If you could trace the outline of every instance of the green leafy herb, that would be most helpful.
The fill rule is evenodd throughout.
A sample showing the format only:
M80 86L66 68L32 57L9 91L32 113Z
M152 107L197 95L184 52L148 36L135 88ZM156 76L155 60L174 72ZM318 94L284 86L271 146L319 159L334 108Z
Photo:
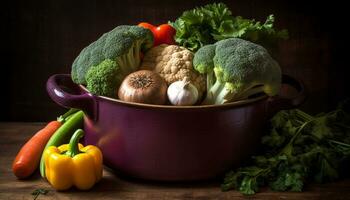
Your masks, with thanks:
M40 195L46 195L49 191L45 189L39 188L41 189L36 189L30 194L34 196L34 200L36 200L39 196Z
M169 22L176 30L176 34L175 39L177 43L193 51L197 50L204 45L211 44L217 41L229 38L240 38L252 41L253 42L262 44L263 46L270 45L279 39L284 39L288 38L288 34L287 30L282 30L278 31L274 29L274 21L275 19L273 15L269 15L264 23L262 23L253 19L245 19L240 16L233 16L229 8L224 3L214 3L183 12L183 14L174 22Z
M350 159L350 116L348 110L345 109L348 104L342 104L337 109L331 112L312 116L298 109L278 112L271 120L271 133L262 138L262 145L263 153L252 157L249 165L227 173L222 186L223 191L229 190L234 188L247 195L255 194L261 186L269 186L272 190L281 191L302 191L303 187L307 181L324 182L336 180L339 176L341 166L345 161Z

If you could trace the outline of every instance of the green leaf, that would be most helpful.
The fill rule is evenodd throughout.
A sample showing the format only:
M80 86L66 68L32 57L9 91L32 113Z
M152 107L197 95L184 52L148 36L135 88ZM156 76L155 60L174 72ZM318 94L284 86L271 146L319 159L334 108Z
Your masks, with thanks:
M261 144L267 145L267 146L275 148L281 146L285 141L285 137L280 135L276 129L274 128L273 127L270 134L263 137L262 138L261 142L263 143Z
M240 185L239 190L239 191L243 193L241 194L248 195L252 195L256 193L258 189L258 186L255 178L253 177L245 176Z
M279 191L285 191L287 190L287 186L285 184L285 177L281 176L278 176L276 180L269 184L269 186L270 186L272 190Z
M295 172L296 173L287 173L286 175L285 182L286 186L291 190L289 191L301 192L303 188L304 183L302 179L302 177L299 173Z
M235 173L234 171L229 171L231 172L228 172L225 176L223 184L221 186L222 191L227 191L231 189L236 188L238 187L239 183L238 184L239 173Z
M45 189L39 188L40 189L36 189L30 194L34 196L34 200L36 200L37 199L39 195L46 195L49 191Z
M284 127L284 126L286 123L289 117L288 118L288 114L287 111L281 111L276 114L275 114L271 120L271 124L273 127L274 128L280 128Z
M304 153L298 155L298 158L301 164L303 164L305 166L310 166L314 165L317 161L319 153L323 152L322 151L322 148L320 146L316 145L312 145L312 147L310 146L306 147Z
M275 20L274 15L273 16L272 14L268 16L263 26L264 26L264 28L268 29L272 29L273 28L273 24Z
M318 167L318 172L315 174L314 179L316 181L321 183L330 180L334 180L338 178L338 176L339 176L337 171L327 159L324 155L322 157L322 154L319 158ZM335 164L337 163L332 163Z
M287 120L282 129L283 131L282 133L285 135L294 136L296 132L298 129L298 127L295 127L292 122L292 120Z
M333 136L332 132L329 126L328 125L328 120L327 116L323 116L318 118L314 121L314 127L311 132L311 135L315 136L317 139L321 140L326 137L328 138Z
M282 171L277 177L277 179L270 184L271 189L278 191L287 191L287 190L300 192L301 191L302 191L304 183L301 174L298 172Z

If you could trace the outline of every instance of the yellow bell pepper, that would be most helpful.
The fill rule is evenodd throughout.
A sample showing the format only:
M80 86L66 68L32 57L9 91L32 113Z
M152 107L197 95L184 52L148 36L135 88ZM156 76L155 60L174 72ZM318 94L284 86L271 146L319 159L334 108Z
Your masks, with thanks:
M93 185L101 179L103 170L102 163L102 154L100 150L95 146L89 145L84 148L82 144L78 144L79 140L83 137L84 133L82 129L78 129L73 135L70 140L69 144L65 144L58 147L51 146L45 150L44 155L46 177L52 186L57 190L64 190L68 189L74 185L79 189L84 190L90 189Z

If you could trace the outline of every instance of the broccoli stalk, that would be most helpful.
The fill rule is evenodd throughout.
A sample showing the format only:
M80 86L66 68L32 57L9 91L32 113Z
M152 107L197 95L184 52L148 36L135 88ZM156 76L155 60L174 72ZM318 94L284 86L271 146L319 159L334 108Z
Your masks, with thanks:
M214 87L215 83L220 82L216 79L215 75L214 70L210 70L212 71L207 72L207 91L213 87ZM217 87L216 85L215 89Z
M141 43L140 41L136 41L133 45L128 51L127 53L123 55L118 57L116 60L116 62L120 68L122 74L127 75L137 70L139 67L141 61L140 59Z
M209 91L209 89L213 87L214 83L217 81L214 72L214 65L213 58L215 55L215 50L216 46L214 45L206 45L198 50L195 55L193 61L194 68L200 73L203 74L207 74L207 91ZM211 95L209 92L207 94Z
M262 46L240 39L232 38L230 39L222 40L212 45L208 45L201 48L197 51L194 57L194 68L201 73L207 73L207 95L202 104L219 104L246 99L253 95L260 93L264 93L270 96L276 95L278 93L281 83L281 71L277 62L273 60L266 50Z
M210 87L209 86L209 90L207 90L207 95L202 104L206 105L209 104L222 104L226 102L225 100L226 98L231 92L228 88L225 87L225 83L223 83L218 80Z
M243 88L238 84L229 83L229 82L224 83L218 80L214 83L214 84L208 91L207 95L203 102L203 104L207 105L208 104L223 104L229 102L247 99L251 96L261 93L264 93L264 86L261 84L254 84L256 83L250 84L250 85Z

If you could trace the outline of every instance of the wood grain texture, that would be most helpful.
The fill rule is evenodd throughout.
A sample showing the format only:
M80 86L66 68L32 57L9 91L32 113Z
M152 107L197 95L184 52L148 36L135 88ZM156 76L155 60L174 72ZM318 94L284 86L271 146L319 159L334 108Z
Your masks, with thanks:
M2 33L5 34L3 43L5 47L1 48L2 68L0 83L3 87L1 92L7 96L0 100L4 108L0 121L46 121L57 116L63 109L51 101L45 90L45 83L49 76L58 73L69 73L72 62L82 49L95 40L102 34L121 24L136 24L142 21L146 21L157 24L176 19L185 10L215 1L177 0L149 0L145 1L127 0L106 0L102 1L92 0L38 0L34 1L14 0L3 2L1 16L5 29ZM276 16L276 27L289 29L290 35L290 40L280 43L279 53L275 55L284 72L304 81L309 91L309 97L302 108L313 113L327 110L334 107L337 102L347 96L346 87L347 49L347 39L344 27L346 23L347 6L339 1L316 1L288 0L284 1L274 0L261 1L257 0L223 0L231 9L234 15L240 15L247 18L253 18L264 21L266 16L272 13Z
M104 174L102 180L89 191L79 191L74 189L64 192L55 192L46 181L41 178L38 172L33 175L29 180L17 180L11 170L11 164L17 152L22 144L31 137L34 133L46 124L40 123L0 123L0 199L14 200L23 199L33 199L31 192L36 189L41 188L49 190L48 194L37 199L58 199L62 200L75 199L115 199L119 200L138 199L162 199L166 200L175 199L196 199L200 200L213 199L252 199L275 200L279 199L292 200L317 200L322 199L341 200L350 199L350 180L345 180L333 183L320 185L308 185L303 193L287 192L274 192L267 189L262 189L261 192L254 196L248 197L242 195L236 191L221 192L219 185L220 181L214 181L191 183L170 183L152 182L133 179L116 175L108 169L104 169Z

